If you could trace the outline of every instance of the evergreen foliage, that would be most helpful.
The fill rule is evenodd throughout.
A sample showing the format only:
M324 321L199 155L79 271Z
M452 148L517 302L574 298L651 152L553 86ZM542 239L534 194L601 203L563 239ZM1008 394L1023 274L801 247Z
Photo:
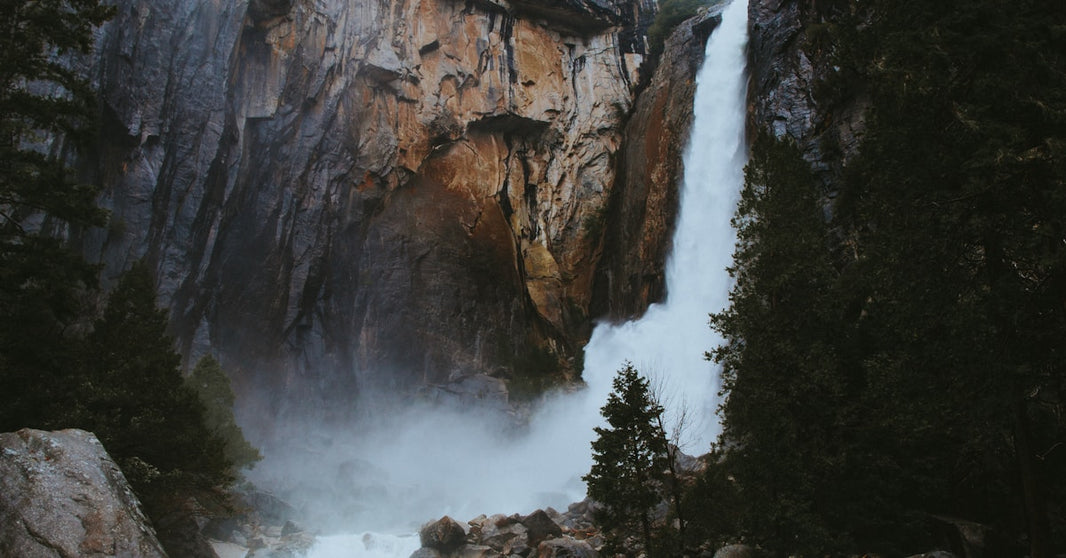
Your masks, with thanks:
M66 57L87 53L92 45L92 28L108 18L113 9L93 0L12 0L0 3L0 382L5 386L0 401L0 430L30 425L47 427L54 410L65 408L61 387L72 372L71 331L83 313L83 291L95 284L96 271L54 237L68 225L87 226L103 224L105 214L95 206L96 187L79 183L62 159L85 144L94 131L95 99L86 81L59 61ZM62 138L57 147L45 152L46 138Z
M178 487L209 487L227 484L231 479L232 465L225 457L223 440L207 428L204 407L196 393L185 384L180 371L181 358L174 350L173 340L166 332L167 314L156 307L154 281L146 265L139 261L124 274L109 297L107 308L87 339L86 371L78 395L82 416L76 417L78 426L94 432L111 455L120 463L138 494L152 496L164 494Z
M229 379L218 361L211 354L201 358L186 379L187 385L196 392L205 409L205 426L224 442L224 454L235 469L254 466L254 463L262 459L259 451L246 440L233 415L235 397L230 385Z
M970 3L873 0L867 3L842 0L826 4L812 47L831 51L838 73L817 89L824 107L858 94L870 102L860 154L848 162L828 234L817 189L797 152L785 142L757 138L736 223L739 230L731 308L711 320L727 341L712 354L725 367L724 431L717 461L689 496L705 509L716 496L739 511L732 518L717 516L696 526L709 538L756 541L779 554L823 555L872 551L889 555L925 551L935 544L930 527L946 516L987 525L990 554L1045 557L1066 551L1066 372L1066 147L1066 10L1052 2L989 0Z
M850 455L841 448L847 438L851 412L849 395L855 388L840 368L841 306L833 290L837 274L830 261L823 213L811 172L795 146L762 133L755 141L734 223L739 237L731 273L735 280L729 309L712 317L712 324L727 342L710 355L723 367L723 438L732 446L719 463L744 491L743 507L734 513L739 533L770 548L783 548L811 555L835 554L849 548L848 536L868 511L846 509L837 494L850 466ZM714 525L703 527L714 535Z
M652 535L651 511L661 501L667 467L667 440L658 420L663 411L652 395L648 383L631 364L627 363L617 374L613 381L613 389L601 411L609 427L596 427L597 439L592 442L593 464L589 473L582 478L587 484L589 497L603 505L596 514L599 523L608 534L640 533L646 550L650 550Z

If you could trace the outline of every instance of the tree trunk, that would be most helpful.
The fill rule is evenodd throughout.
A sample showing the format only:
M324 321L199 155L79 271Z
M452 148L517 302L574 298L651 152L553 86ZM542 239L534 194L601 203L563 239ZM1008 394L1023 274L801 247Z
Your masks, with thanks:
M1019 469L1024 506L1025 518L1028 530L1030 550L1029 558L1051 558L1047 510L1039 471L1037 467L1031 445L1028 416L1024 399L1017 399L1014 404L1014 447Z

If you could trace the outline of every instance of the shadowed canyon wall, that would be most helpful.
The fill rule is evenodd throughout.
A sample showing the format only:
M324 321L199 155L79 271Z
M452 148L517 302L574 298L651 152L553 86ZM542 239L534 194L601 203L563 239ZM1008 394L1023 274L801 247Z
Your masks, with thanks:
M749 122L752 127L769 130L777 137L789 137L795 141L830 195L846 160L857 151L863 132L863 114L866 108L863 90L837 92L831 106L817 96L818 84L834 71L831 50L810 39L808 29L823 23L823 12L836 8L832 0L752 0L749 4L749 25L750 29L749 68L751 83L749 90Z

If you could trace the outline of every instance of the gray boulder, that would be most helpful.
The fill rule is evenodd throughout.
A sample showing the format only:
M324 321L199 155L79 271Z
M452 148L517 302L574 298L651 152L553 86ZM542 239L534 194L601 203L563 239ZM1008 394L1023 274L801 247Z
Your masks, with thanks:
M466 533L462 526L448 516L444 516L439 520L428 523L420 529L420 541L423 547L434 549L442 553L448 553L457 549L466 543Z
M17 432L0 434L0 526L0 556L64 556L105 557L110 556L167 557L122 473L93 434L78 429L53 432L23 429Z
M562 536L562 532L560 526L554 522L544 510L537 510L521 520L521 524L528 529L528 544L534 548L544 540Z

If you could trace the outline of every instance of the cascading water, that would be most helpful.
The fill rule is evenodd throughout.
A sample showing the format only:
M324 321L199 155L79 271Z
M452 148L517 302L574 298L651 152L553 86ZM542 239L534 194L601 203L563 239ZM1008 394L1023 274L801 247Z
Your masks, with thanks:
M666 271L667 297L663 303L652 305L641 319L616 326L598 326L585 350L586 377L592 397L605 400L615 371L627 360L649 377L675 419L682 408L688 408L683 440L690 451L705 453L719 430L714 413L717 404L718 376L703 355L721 341L708 326L708 315L726 307L731 281L726 270L730 263L736 235L730 224L743 178L746 150L744 139L746 83L747 0L735 0L722 13L722 21L709 40L705 52L705 61L697 77L693 125L684 163L685 175L680 197L680 209Z
M685 160L685 176L672 253L667 265L667 300L650 307L642 319L615 326L598 325L585 351L585 378L589 389L547 401L532 420L529 434L516 440L503 436L484 418L410 412L407 417L396 417L390 430L361 434L348 450L370 471L381 471L384 485L371 513L379 522L363 529L382 529L391 524L397 533L410 533L419 523L448 514L464 520L481 513L527 513L544 506L563 507L586 496L580 477L591 467L590 444L615 373L627 360L652 379L674 419L682 406L687 407L687 425L682 439L684 449L694 454L706 451L719 429L713 413L717 403L717 373L702 356L719 342L707 324L708 313L722 309L727 304L730 281L727 271L736 237L730 223L740 186L746 155L744 138L747 0L736 0L722 13L722 22L708 41L704 64L698 75L693 128ZM322 537L309 555L314 558L341 556L407 556L418 547L417 536L365 533Z

